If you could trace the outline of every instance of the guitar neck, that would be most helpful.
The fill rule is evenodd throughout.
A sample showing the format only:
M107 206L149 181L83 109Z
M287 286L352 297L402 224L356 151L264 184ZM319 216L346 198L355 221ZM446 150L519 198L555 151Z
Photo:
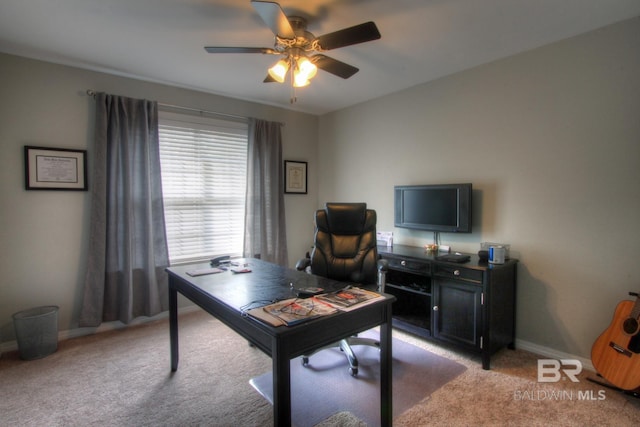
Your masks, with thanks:
M631 295L636 296L636 300L633 308L630 313L629 317L638 320L640 317L640 295L636 293L630 293Z

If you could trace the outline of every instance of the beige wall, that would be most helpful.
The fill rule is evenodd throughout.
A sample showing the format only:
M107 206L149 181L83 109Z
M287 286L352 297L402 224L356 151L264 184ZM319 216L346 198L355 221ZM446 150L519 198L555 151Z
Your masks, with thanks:
M378 230L395 230L396 242L418 246L432 241L432 234L393 228L393 185L468 182L474 184L474 232L469 235L441 234L442 242L460 251L477 252L481 241L508 242L521 261L518 272L517 338L524 347L574 354L589 360L590 346L611 320L616 303L633 290L640 291L637 267L640 249L640 19L635 19L453 75L321 117L318 153L320 174L319 201L348 200L365 201L378 211Z
M26 191L24 185L23 146L29 145L87 149L91 160L94 101L84 93L88 89L138 98L152 99L164 103L283 122L283 158L309 162L309 195L285 195L290 260L292 264L308 249L311 239L309 223L317 198L317 167L315 162L318 128L318 117L263 105L151 83L1 54L0 55L0 344L14 340L12 313L35 306L55 304L59 306L59 329L64 331L76 328L85 270L89 217L89 192Z
M86 255L89 214L89 193L24 191L22 147L26 144L87 149L91 152L93 101L85 95L86 88L162 102L284 122L284 158L309 162L309 195L285 195L290 260L291 264L312 244L312 210L328 201L363 200L379 212L379 230L394 230L397 243L420 245L431 242L431 234L392 228L393 185L471 181L474 185L474 232L469 235L442 234L443 243L462 251L476 252L481 241L508 242L519 259L517 339L524 348L589 358L591 343L609 325L615 304L633 290L640 291L634 268L640 258L639 192L640 184L640 19L634 19L317 118L267 106L207 94L0 54L0 338L0 343L13 340L11 313L30 307L54 303L60 306L60 330L76 328Z

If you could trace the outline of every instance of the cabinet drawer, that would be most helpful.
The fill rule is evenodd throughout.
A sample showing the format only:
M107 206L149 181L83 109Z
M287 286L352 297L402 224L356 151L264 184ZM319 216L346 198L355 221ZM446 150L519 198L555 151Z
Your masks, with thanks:
M434 274L439 277L443 277L453 279L460 279L468 281L472 281L478 283L482 283L483 273L481 270L470 269L447 265L436 265L434 268Z
M430 275L431 272L430 263L420 262L399 258L387 258L389 264L389 268L414 272L418 274Z

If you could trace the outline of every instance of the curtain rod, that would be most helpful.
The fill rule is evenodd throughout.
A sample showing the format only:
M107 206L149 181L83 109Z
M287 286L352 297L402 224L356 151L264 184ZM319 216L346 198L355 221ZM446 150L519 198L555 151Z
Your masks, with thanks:
M210 111L188 107L162 103L158 102L158 106L164 107L166 108L175 109L193 112L209 114L214 115L221 117L225 117L244 121L248 121L248 118L243 116L229 114ZM95 98L97 93L93 90L89 89L86 92L87 95ZM279 123L283 126L285 124Z

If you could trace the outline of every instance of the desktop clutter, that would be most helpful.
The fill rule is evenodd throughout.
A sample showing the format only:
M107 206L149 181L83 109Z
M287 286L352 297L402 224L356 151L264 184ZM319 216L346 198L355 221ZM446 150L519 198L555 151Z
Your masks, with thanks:
M340 311L350 311L378 301L384 299L382 295L372 291L348 285L344 288L331 292L326 292L321 288L307 288L298 292L298 297L283 300L259 307L246 310L247 315L273 326L291 326Z
M247 263L240 263L231 260L230 256L226 255L214 258L210 262L210 267L191 270L186 272L188 275L193 277L224 272L228 270L235 274L248 273L252 271Z
M335 313L339 311L349 311L377 301L385 297L374 292L349 285L341 289L331 292L325 292L324 288L314 287L295 289L297 297L278 301L256 308L244 310L246 314L273 326L290 326L319 317ZM210 267L191 270L185 273L193 277L229 271L237 274L251 272L249 264L233 260L228 256L221 256L210 260Z
M481 243L481 248L478 254L480 260L483 261L488 262L491 264L504 264L506 260L510 259L510 245L508 244L485 242Z
M478 255L480 261L492 264L504 264L510 257L510 245L502 243L482 242ZM423 246L427 253L436 255L437 260L449 262L463 263L470 260L470 256L459 252L451 253L451 246L443 245L436 243L431 243ZM377 231L377 245L393 248L393 232L383 231ZM434 241L438 241L438 237L434 237Z
M510 245L498 243L482 242L480 251L478 253L479 261L491 264L504 264L510 257ZM442 261L459 263L463 263L470 260L470 256L458 252L454 253L450 253L450 249L447 245L446 247L434 245L426 245L425 248L428 252L436 251L440 253L444 252L444 254L436 256L437 260Z
M490 264L504 264L510 257L510 245L508 244L487 242L481 242L481 248L478 252L478 257L481 262L487 262ZM470 256L459 252L451 253L450 247L436 244L427 244L423 246L427 253L438 253L442 255L436 255L436 259L441 261L461 263L466 262L470 260Z

